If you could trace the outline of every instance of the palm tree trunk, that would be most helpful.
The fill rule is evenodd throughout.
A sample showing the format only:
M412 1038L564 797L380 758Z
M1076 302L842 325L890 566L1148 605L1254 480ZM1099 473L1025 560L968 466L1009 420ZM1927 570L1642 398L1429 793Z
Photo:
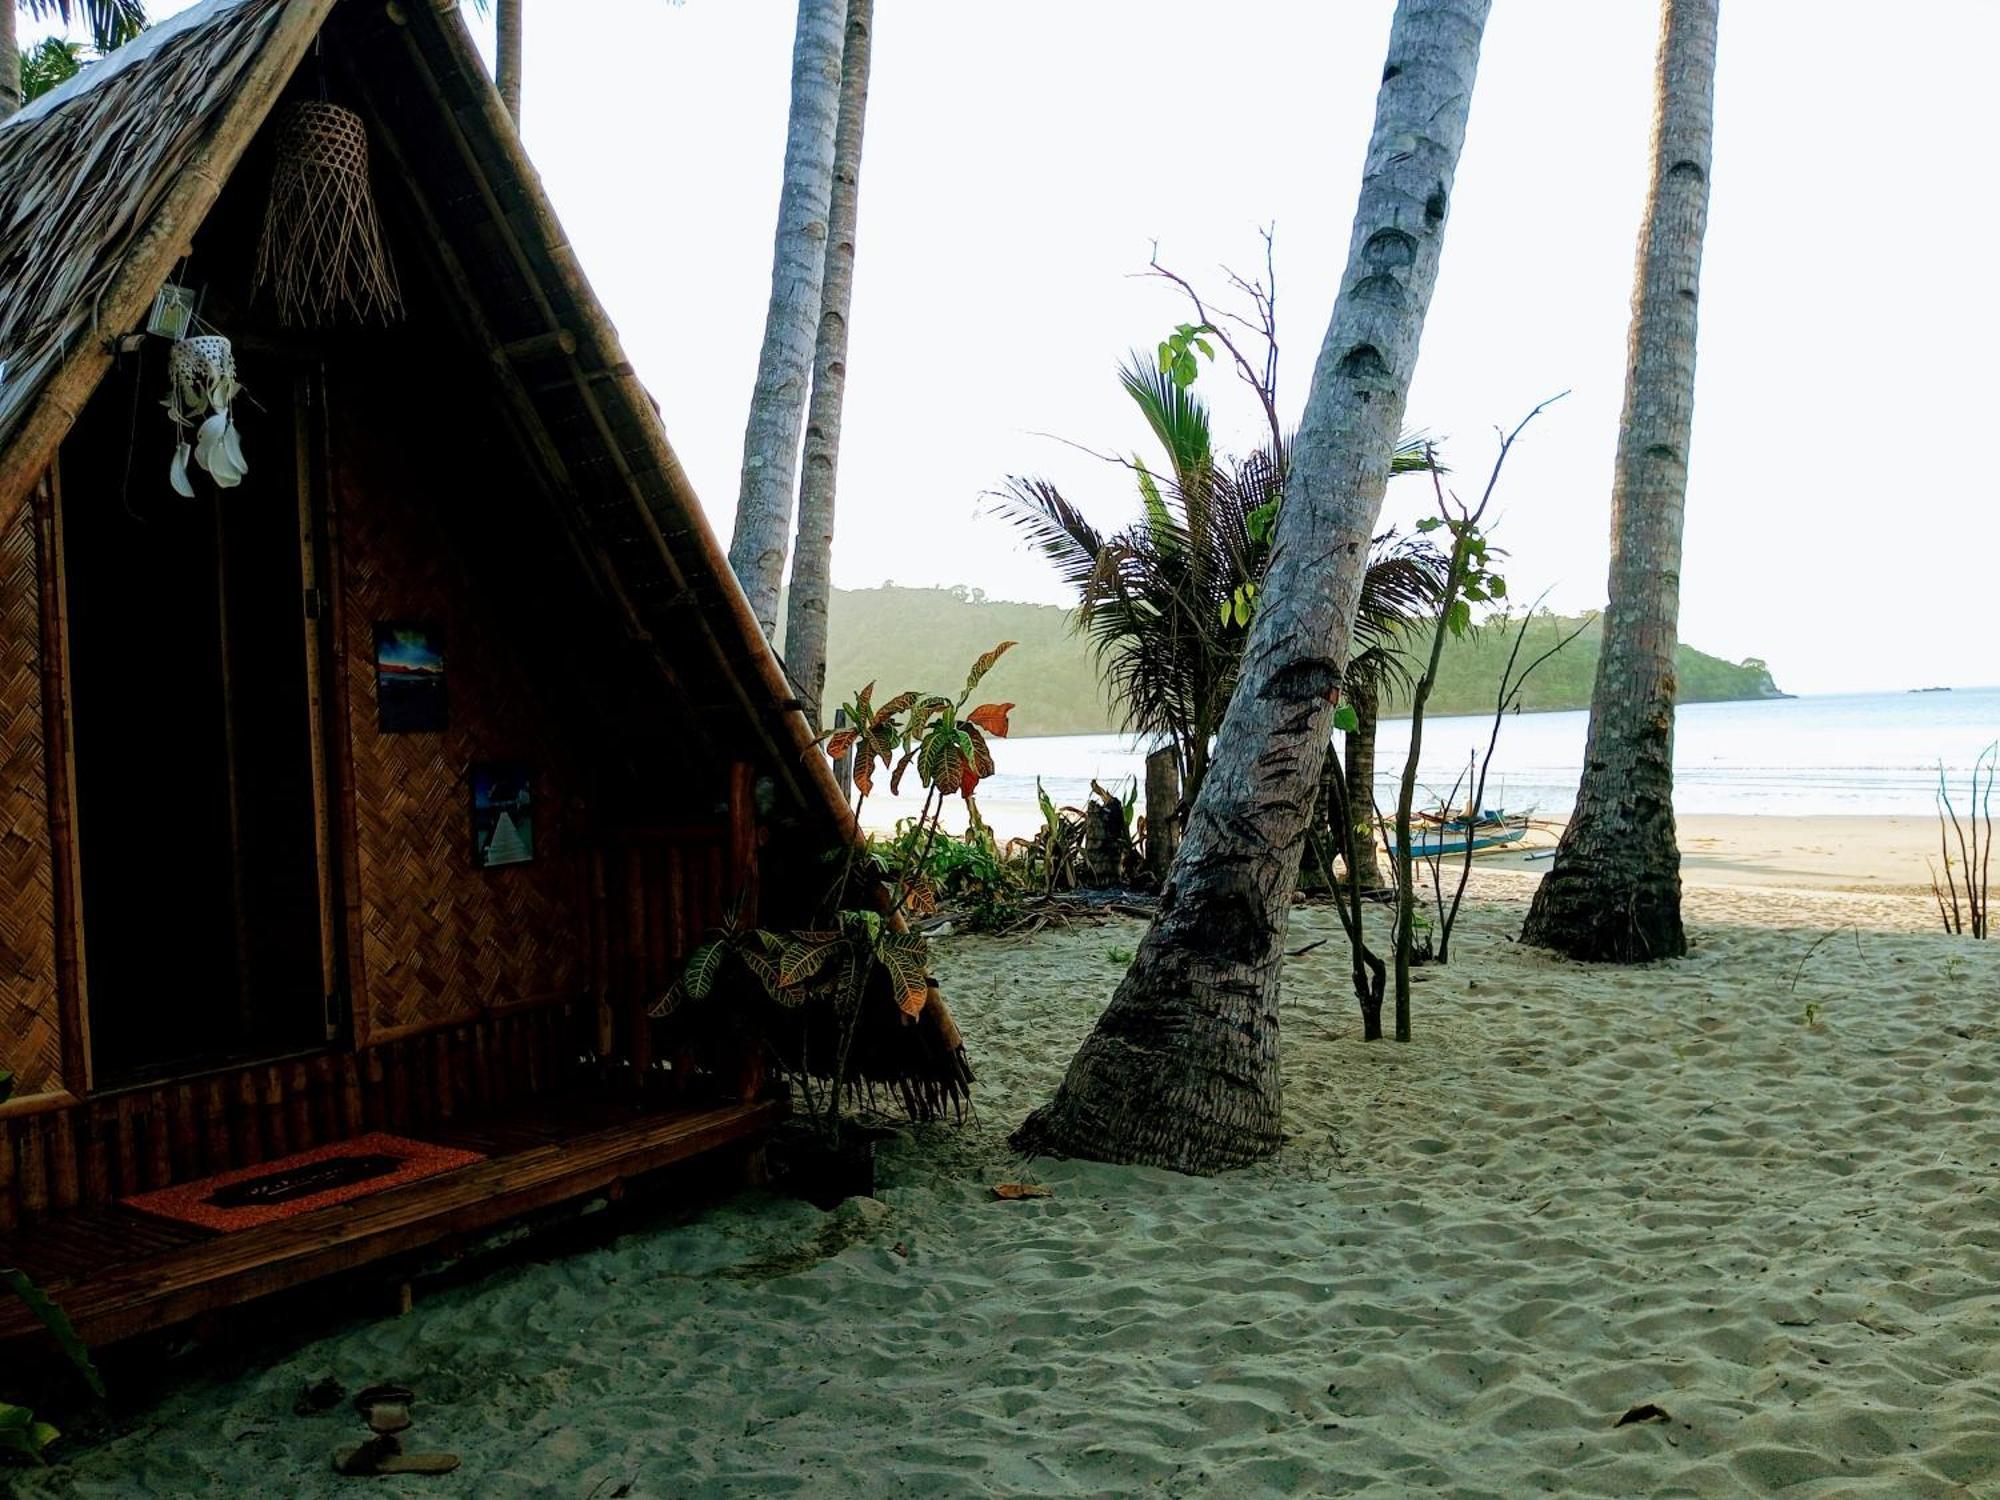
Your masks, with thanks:
M787 668L817 729L824 693L838 451L840 444L872 24L872 0L848 0L841 87L834 151L827 251L799 500L798 526L788 595L784 650Z
M17 36L17 20L15 0L0 0L0 119L11 117L22 106L21 60Z
M1373 809L1376 772L1376 747L1380 708L1378 685L1372 677L1355 677L1347 685L1347 699L1356 716L1357 728L1346 733L1343 757L1347 806L1354 825L1353 840L1354 862L1349 876L1362 889L1379 888L1383 883Z
M729 561L767 638L775 638L792 514L800 444L819 319L826 254L846 0L799 0L789 122L767 319L746 428L740 488Z
M1013 1138L1019 1149L1205 1172L1241 1165L1277 1150L1282 1135L1277 1000L1286 921L1349 652L1351 628L1430 299L1490 0L1398 0L1344 275L1297 437L1270 560L1231 704L1155 921L1107 1010L1076 1055L1054 1099L1029 1117Z
M1692 426L1699 273L1709 191L1718 0L1665 0L1657 70L1651 189L1639 243L1626 387L1612 495L1612 554L1609 590L1582 780L1574 813L1531 906L1521 940L1585 959L1633 962L1683 955L1686 948L1671 790L1678 603L1686 477Z
M522 84L524 0L495 0L496 33L496 86L507 111L518 129L521 118L521 88Z

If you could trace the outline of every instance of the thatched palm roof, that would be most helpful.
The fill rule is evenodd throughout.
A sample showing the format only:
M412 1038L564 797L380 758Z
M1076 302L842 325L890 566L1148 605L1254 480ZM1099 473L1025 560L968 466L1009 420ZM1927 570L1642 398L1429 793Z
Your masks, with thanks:
M776 658L757 627L646 394L583 274L451 0L208 0L156 27L0 127L0 532L10 524L128 335L137 329L260 127L308 54L370 120L378 172L398 178L420 220L424 245L463 335L491 357L497 394L628 635L651 655L666 691L720 742L749 746L795 816L851 839L854 824Z

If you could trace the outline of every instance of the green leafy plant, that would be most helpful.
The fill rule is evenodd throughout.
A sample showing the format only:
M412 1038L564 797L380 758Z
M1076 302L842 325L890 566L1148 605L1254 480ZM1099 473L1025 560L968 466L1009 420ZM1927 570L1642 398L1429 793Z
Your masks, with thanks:
M105 1395L105 1388L88 1350L64 1312L21 1270L0 1266L0 1283L13 1293L50 1334L63 1354L98 1397ZM28 1408L0 1402L0 1453L41 1463L45 1450L61 1435L57 1429L36 1417ZM15 1084L14 1074L0 1068L0 1103L11 1097Z
M1044 898L1075 887L1084 840L1083 810L1057 806L1037 776L1037 800L1044 824L1031 839L1012 838L1007 845L1008 856L1020 864L1026 884Z
M1212 325L1205 323L1198 325L1180 323L1158 346L1158 366L1160 373L1184 389L1192 385L1199 376L1199 363L1195 357L1197 353L1211 362L1215 359L1215 351L1207 336L1218 332Z
M1019 914L1019 902L1027 877L1025 865L1010 866L988 827L974 824L960 837L939 829L933 838L923 823L911 817L901 821L893 835L871 837L869 858L885 880L900 880L906 890L905 913L914 916L927 915L948 908L974 931L992 931L1009 925Z
M876 706L872 682L845 705L848 725L819 737L821 746L834 761L853 753L856 821L881 772L888 771L892 796L913 766L926 793L919 816L891 839L850 846L812 928L776 931L747 925L736 910L690 954L679 981L654 1011L665 1015L682 1001L705 1002L721 993L732 979L744 979L767 1001L799 1017L797 1051L779 1056L778 1065L803 1094L807 1115L837 1145L853 1049L869 994L880 981L889 1001L907 1017L920 1015L928 999L928 942L902 927L900 919L937 887L942 809L951 795L963 800L972 830L992 849L974 797L978 784L995 771L988 737L1005 737L1012 703L966 706L985 675L1014 643L1008 640L980 656L957 697L908 690ZM886 911L872 908L852 879L862 863L889 893ZM813 1037L823 1031L831 1035L831 1056L812 1056Z

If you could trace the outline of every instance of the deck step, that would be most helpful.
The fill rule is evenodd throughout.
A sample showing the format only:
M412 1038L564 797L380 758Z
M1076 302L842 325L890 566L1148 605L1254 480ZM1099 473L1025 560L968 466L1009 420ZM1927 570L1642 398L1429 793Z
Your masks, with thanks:
M129 1209L54 1218L8 1237L24 1262L47 1263L58 1253L80 1253L70 1274L50 1278L44 1288L59 1301L87 1344L106 1344L424 1247L447 1237L485 1230L527 1213L598 1193L626 1179L765 1134L785 1113L780 1102L762 1102L651 1116L496 1155L480 1163L260 1227L186 1241L158 1234L158 1223ZM39 1333L30 1317L10 1300L0 1303L0 1342ZM478 1143L480 1130L441 1131L453 1145ZM118 1245L116 1264L102 1261L107 1245ZM498 1127L491 1137L520 1136Z

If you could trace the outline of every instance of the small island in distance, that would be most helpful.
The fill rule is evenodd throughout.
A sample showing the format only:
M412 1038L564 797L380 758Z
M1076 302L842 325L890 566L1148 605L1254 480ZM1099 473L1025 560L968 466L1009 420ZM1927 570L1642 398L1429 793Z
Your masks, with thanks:
M834 591L829 622L828 700L840 702L868 681L928 684L942 663L976 655L1001 638L1019 642L989 679L993 697L1014 700L1013 733L1017 736L1109 733L1121 728L1105 701L1090 642L1072 629L1072 611L1059 606L995 600L969 587L906 587L886 584L874 589ZM1524 651L1530 658L1554 643L1560 634L1584 622L1584 633L1532 677L1522 708L1531 712L1588 708L1597 662L1601 627L1596 618L1542 614L1532 622ZM1509 646L1498 628L1488 628L1448 645L1428 711L1437 715L1489 713ZM1764 662L1753 657L1734 664L1682 644L1677 660L1681 703L1785 698ZM1392 717L1408 707L1392 697L1384 711Z

